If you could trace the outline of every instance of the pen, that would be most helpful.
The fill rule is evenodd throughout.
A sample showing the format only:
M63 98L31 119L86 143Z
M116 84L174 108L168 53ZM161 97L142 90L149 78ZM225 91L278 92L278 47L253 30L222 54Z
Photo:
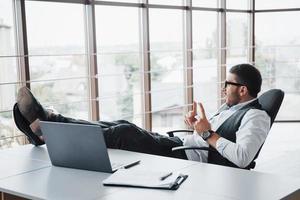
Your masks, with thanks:
M123 167L126 169L127 169L136 165L140 163L140 160L137 161L132 163L125 166Z
M165 175L161 177L160 178L161 181L165 180L167 178L172 175L172 172L168 173Z

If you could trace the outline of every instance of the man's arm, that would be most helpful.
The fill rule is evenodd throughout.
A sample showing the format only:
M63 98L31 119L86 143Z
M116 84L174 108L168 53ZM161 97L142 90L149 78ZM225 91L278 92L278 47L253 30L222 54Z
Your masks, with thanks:
M251 109L246 113L241 122L239 129L236 133L236 143L230 141L224 138L220 137L215 141L208 141L210 142L215 143L215 147L220 154L224 157L238 166L242 168L248 166L253 159L264 142L270 129L270 118L265 111L255 109Z
M253 159L256 154L261 146L264 142L270 129L270 118L265 111L254 109L252 109L247 112L243 118L239 129L236 133L236 143L230 141L226 139L219 136L216 132L212 133L211 137L207 139L207 143L216 148L219 153L224 157L238 166L242 168L248 166ZM207 119L202 104L199 104L200 108L200 117L194 124L195 131L200 135L205 131L211 130L211 125Z

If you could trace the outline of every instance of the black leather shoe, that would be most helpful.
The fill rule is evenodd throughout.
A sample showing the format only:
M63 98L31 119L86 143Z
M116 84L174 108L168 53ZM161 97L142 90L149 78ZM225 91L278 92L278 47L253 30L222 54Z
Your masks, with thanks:
M48 117L49 114L47 110L43 108L43 107L33 95L30 90L26 87L23 87L19 89L17 98L17 102L18 108L21 114L30 124L33 122L37 119L39 119L45 121L49 118Z
M36 146L42 145L46 143L45 142L39 138L36 134L34 134L30 128L30 124L26 118L22 116L22 115L18 107L17 103L16 103L13 108L13 115L15 123L18 129L26 135L30 143Z

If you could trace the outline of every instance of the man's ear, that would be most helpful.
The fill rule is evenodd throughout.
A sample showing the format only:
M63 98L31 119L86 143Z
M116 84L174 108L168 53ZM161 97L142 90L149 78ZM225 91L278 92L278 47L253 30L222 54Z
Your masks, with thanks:
M241 86L240 89L240 95L243 96L247 96L248 94L248 88L245 86Z

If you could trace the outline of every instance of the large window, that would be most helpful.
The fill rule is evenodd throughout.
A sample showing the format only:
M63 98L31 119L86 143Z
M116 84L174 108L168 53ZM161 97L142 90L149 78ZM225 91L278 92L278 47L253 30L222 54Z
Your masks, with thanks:
M31 84L31 88L33 92L44 105L52 106L61 113L68 116L72 116L77 118L88 119L89 111L88 69L86 60L87 56L85 52L84 6L80 4L60 3L30 1L26 1L26 13L29 59Z
M297 112L300 98L300 59L299 55L300 45L300 30L295 23L300 14L300 3L295 0L188 0L106 0L72 1L66 0L56 1L32 0L0 0L0 147L8 147L25 143L24 136L15 126L12 117L12 108L15 102L17 90L27 84L43 105L54 108L64 115L76 118L107 121L125 119L142 127L161 133L172 129L185 128L183 121L184 115L194 100L202 102L208 115L214 112L222 102L221 88L229 70L233 65L252 62L261 70L263 77L263 91L273 88L283 89L286 95L277 120L300 120L300 116ZM251 5L256 7L253 12Z

